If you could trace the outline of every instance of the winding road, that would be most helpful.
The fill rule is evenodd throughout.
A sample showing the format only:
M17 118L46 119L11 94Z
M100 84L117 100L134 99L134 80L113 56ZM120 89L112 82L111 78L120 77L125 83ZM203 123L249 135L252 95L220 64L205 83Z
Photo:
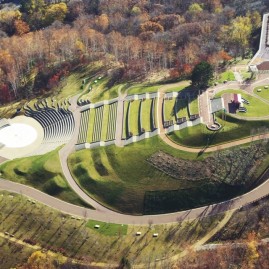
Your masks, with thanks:
M39 191L31 187L9 181L4 179L0 179L0 189L15 193L22 194L48 206L66 213L84 218L107 222L122 224L147 225L152 224L160 224L173 223L185 220L197 219L227 211L235 210L269 195L269 179L261 185L249 192L243 195L227 201L189 210L166 214L156 215L129 215L116 212L108 208L103 206L86 194L79 186L73 178L69 170L67 159L70 154L75 151L75 145L79 131L80 111L76 104L78 95L71 98L71 108L73 111L76 124L75 132L73 137L59 152L60 160L64 176L73 190L86 202L94 207L95 210L77 206L70 204ZM160 96L158 106L158 120L160 131L160 137L169 145L174 148L189 152L200 152L202 149L190 148L176 144L168 139L162 126L162 121L161 110L164 93L168 88L179 86L180 82L175 84L169 85L160 88ZM266 138L269 138L269 134L261 136L254 136L240 140L213 147L207 148L206 151L209 152L227 148ZM222 90L226 85L216 87L215 91ZM240 86L236 82L228 85L235 85Z

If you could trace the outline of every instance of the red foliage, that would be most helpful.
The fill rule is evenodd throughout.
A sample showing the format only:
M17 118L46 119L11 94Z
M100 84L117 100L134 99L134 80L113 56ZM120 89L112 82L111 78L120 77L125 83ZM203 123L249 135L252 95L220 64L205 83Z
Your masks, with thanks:
M183 72L186 76L187 75L191 74L193 67L192 66L188 64L184 64L183 67Z
M223 50L219 52L219 54L220 58L224 61L230 61L232 58L228 53Z
M8 86L5 84L4 84L0 86L0 102L2 103L6 103L12 101L11 95L10 95Z
M170 70L169 73L170 78L175 79L179 77L180 77L180 73L178 69L174 68Z

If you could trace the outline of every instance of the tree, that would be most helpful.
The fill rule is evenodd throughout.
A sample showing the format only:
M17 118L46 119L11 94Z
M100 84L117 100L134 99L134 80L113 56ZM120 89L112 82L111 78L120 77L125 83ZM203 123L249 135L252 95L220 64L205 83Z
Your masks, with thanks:
M55 21L57 20L61 22L64 20L68 11L67 5L64 3L61 3L57 4L53 4L47 7L45 14L45 22L49 25Z
M198 3L194 3L190 5L188 9L189 12L192 13L198 13L203 11L203 8Z
M24 34L29 32L30 30L30 28L28 24L22 20L18 19L17 21L16 19L14 23L15 29L16 34L20 36Z
M146 22L141 24L140 27L141 32L144 32L151 31L155 33L159 32L163 32L164 30L163 26L158 23L150 21L148 21Z
M202 61L194 67L194 68L191 75L192 84L200 88L204 88L208 86L212 80L213 78L213 69L212 65L205 61Z

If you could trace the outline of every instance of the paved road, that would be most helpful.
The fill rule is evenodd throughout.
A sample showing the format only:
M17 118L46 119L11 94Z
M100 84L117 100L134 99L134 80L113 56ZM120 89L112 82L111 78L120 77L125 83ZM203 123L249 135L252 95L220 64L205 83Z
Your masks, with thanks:
M72 140L62 148L59 152L63 173L72 189L86 202L92 205L96 210L88 209L70 204L52 197L33 188L6 180L0 178L0 189L25 195L42 203L59 210L67 213L85 218L93 219L101 221L125 224L137 224L142 225L171 223L181 221L185 219L195 219L231 210L237 209L254 201L261 199L269 194L269 179L264 183L252 191L241 196L228 201L185 211L167 214L157 215L151 215L137 216L121 214L104 207L84 193L74 180L68 168L67 159L70 153L74 152L74 146L77 140L79 129L77 125L75 129L76 130ZM200 152L200 149L189 148L178 145L169 140L166 135L162 123L162 101L165 91L171 87L180 86L180 82L172 85L168 85L161 88L158 109L158 120L160 131L160 136L165 142L173 147L190 152ZM265 136L255 136L237 141L232 142L219 146L209 148L205 151L214 151L258 140L265 137L269 139L269 134ZM73 97L71 102L73 107L76 124L79 125L80 119L80 114L79 109L76 109L76 99L78 96ZM219 86L219 90L224 86Z
M141 225L156 224L175 223L180 221L201 218L219 213L241 208L243 206L258 200L269 195L269 179L264 183L253 190L243 195L227 201L220 203L202 207L194 209L167 214L157 215L145 215L141 216L127 215L110 210L99 205L96 210L88 209L70 204L58 199L41 192L31 187L9 181L8 180L0 179L0 189L24 195L42 203L48 206L69 214L78 216L82 218L92 219L107 222L123 224L132 224ZM89 200L87 195L85 201Z

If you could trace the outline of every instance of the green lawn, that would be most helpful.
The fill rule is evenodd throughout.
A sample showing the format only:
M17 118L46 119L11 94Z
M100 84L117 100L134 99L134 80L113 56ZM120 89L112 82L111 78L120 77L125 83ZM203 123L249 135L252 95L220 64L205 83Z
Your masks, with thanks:
M109 105L104 105L103 116L102 128L101 141L106 141L107 135L108 126L109 110Z
M168 212L200 206L229 198L244 190L236 185L232 186L206 178L198 180L180 179L175 179L155 168L147 161L152 154L163 151L180 158L192 158L195 166L195 161L210 155L210 153L205 155L185 153L171 148L157 137L153 137L130 145L123 148L112 146L87 150L83 150L70 154L68 161L69 167L75 179L81 187L92 197L106 206L121 212L137 214L145 213L149 214L161 212ZM182 140L187 139L188 144L194 145L193 140L200 137L200 133L196 136L185 136ZM210 190L214 191L214 195L210 194ZM221 136L227 138L227 133ZM196 129L194 127L187 130Z
M70 75L64 78L61 82L60 86L56 89L57 95L57 100L68 97L69 96L77 94L82 92L87 83L84 85L82 84L82 80L86 78L90 78L92 79L95 75L96 73L102 69L102 65L101 62L96 61L87 66L81 68L81 67L74 71L70 73Z
M151 109L152 105L153 99L148 99L142 102L142 113L141 117L142 121L142 128L144 128L147 133L148 130L148 132L152 131L151 121L152 121Z
M139 94L149 92L157 92L158 90L162 85L147 85L139 84L141 85L137 85L131 86L131 87L127 89L128 93L128 95L137 94Z
M109 207L123 212L136 213L142 213L144 209L144 196L146 191L169 190L195 186L195 182L179 180L174 179L156 169L146 161L150 156L160 150L164 151L178 157L185 158L197 159L197 154L186 153L169 147L157 137L152 138L141 141L122 148L114 146L105 147L88 150L83 150L72 153L69 157L68 162L71 172L81 187L85 189L92 197ZM200 155L199 159L205 157Z
M97 263L107 268L112 264L120 264L123 257L127 260L132 261L132 266L138 266L145 263L145 256L148 262L154 264L156 259L160 259L166 255L172 256L178 254L185 248L186 244L192 244L202 237L215 227L218 222L222 219L223 215L220 215L195 221L180 222L167 225L128 225L109 224L93 221L86 221L84 218L80 219L69 216L37 202L33 204L26 199L28 198L17 194L12 194L0 191L0 202L2 206L0 217L1 219L0 226L1 232L8 232L13 234L15 239L25 240L30 239L38 245L42 249L34 263L39 265L39 269L44 267L40 264L46 264L47 268L55 268L56 263L58 268L70 267L70 259L75 260L77 268L89 265L89 261ZM28 245L21 246L16 240L13 241L0 237L1 252L0 256L1 262L1 268L18 268L23 266L28 259L30 254L35 250ZM101 225L98 230L93 228L93 224ZM159 233L158 238L153 238L153 233ZM60 256L60 251L63 252L67 259ZM137 231L141 231L141 236L135 236ZM48 247L51 251L47 252ZM61 264L66 261L65 265Z
M125 235L127 234L128 226L128 225L115 224L111 223L106 223L94 220L90 220L86 223L86 227L96 231L97 232L106 236L120 236ZM95 225L99 225L100 227L97 229L96 230Z
M2 177L12 181L31 186L51 195L67 202L72 203L78 205L87 206L87 204L79 198L75 192L71 189L63 175L62 172L58 154L58 150L57 149L44 155L17 159L5 163L0 166L0 170Z
M139 109L141 101L140 100L136 100L130 103L129 121L129 126L130 130L129 131L134 135L132 136L138 135L140 134L139 125L140 118L139 113Z
M254 132L264 132L264 127L269 128L269 121L246 121L237 119L227 115L226 121L222 120L219 116L217 120L223 127L220 131L214 132L207 130L206 126L202 124L193 127L185 128L179 131L174 132L169 134L170 139L180 144L192 147L202 147L208 145L215 145L243 138L248 137Z
M176 99L176 106L177 116L178 118L182 118L184 117L188 118L188 100L186 99Z
M246 117L257 117L268 116L269 114L269 104L268 104L253 96L241 90L224 90L215 95L215 98L219 97L226 93L240 93L242 96L244 98L250 102L250 104L249 105L245 104L244 105L247 109L247 113L238 113L238 115Z
M170 92L174 92L172 91L177 92L182 91L188 88L189 86L190 88L191 82L189 81L182 81L182 85L181 85L177 87L172 87L167 90Z
M171 100L164 100L164 119L165 121L169 121L171 120L175 121L175 113L174 109L175 107L175 103L176 99L174 98Z
M234 73L230 70L228 70L220 74L218 79L216 80L220 83L221 83L226 80L227 81L234 81L235 79Z
M94 108L92 108L91 110L90 108L90 112L89 121L87 135L87 142L90 143L92 142L93 134L94 124L95 114L96 112Z
M190 115L200 114L199 113L198 98L194 98L194 99L189 100L189 109Z
M263 86L257 87L254 89L254 93L263 98L269 100L269 89L269 85L265 85ZM261 89L261 92L256 91L259 89ZM268 87L266 90L265 87L266 86Z

